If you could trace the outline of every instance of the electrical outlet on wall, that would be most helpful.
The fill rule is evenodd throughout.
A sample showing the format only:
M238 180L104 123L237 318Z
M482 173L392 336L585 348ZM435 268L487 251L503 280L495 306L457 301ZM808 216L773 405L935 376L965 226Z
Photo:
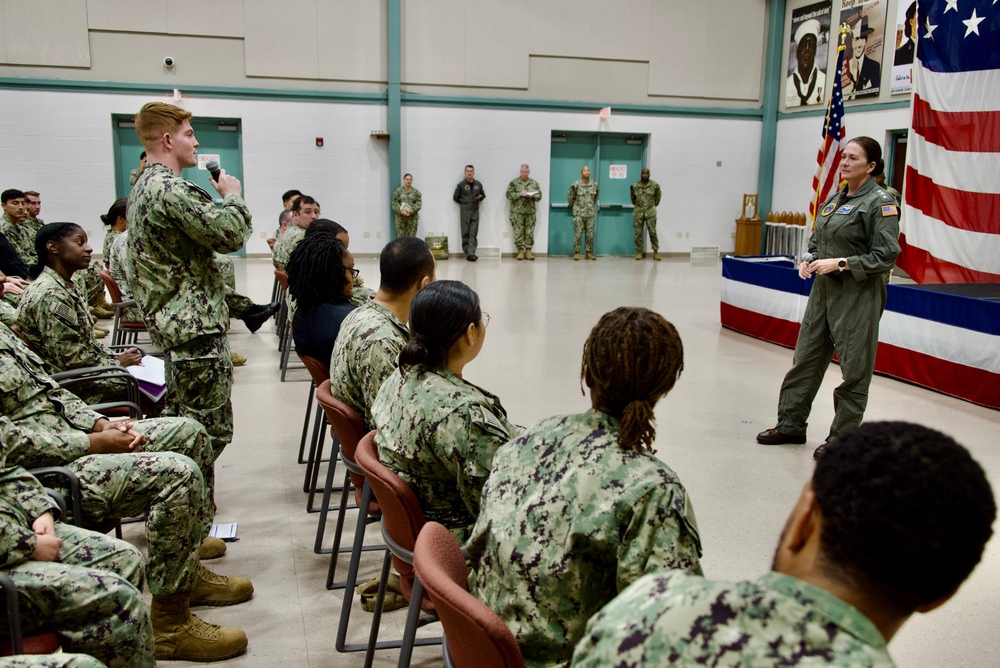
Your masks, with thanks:
M261 231L260 234L260 238L265 239L267 238L267 232L263 231Z
M381 238L381 231L377 231L376 234L376 238Z
M370 231L365 231L363 234L363 238L370 238L371 234L370 235Z
M505 231L502 236L504 239L509 238L509 232Z

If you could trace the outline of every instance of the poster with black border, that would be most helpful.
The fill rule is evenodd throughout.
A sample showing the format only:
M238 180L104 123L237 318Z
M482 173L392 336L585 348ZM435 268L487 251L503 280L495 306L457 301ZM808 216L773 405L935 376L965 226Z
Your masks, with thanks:
M842 0L841 7L840 24L847 24L852 30L846 41L847 50L842 81L845 101L869 97L877 96L880 90L882 77L882 64L885 42L885 25L887 13L887 0Z
M786 108L824 104L826 89L826 65L828 60L830 25L832 10L832 2L828 0L792 10L787 76L785 90L785 104Z

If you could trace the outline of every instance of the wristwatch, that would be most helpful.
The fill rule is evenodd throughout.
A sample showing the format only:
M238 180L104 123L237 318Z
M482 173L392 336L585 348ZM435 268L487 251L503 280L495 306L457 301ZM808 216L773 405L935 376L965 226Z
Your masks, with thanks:
M841 258L838 263L839 271L843 272L847 265L847 262L845 258Z

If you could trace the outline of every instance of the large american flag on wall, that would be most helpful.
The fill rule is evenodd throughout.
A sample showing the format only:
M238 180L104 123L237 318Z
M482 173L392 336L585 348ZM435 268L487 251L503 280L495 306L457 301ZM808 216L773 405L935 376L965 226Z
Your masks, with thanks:
M918 27L917 56L913 64L912 127L908 141L901 243L903 250L896 263L920 283L1000 282L1000 2L996 0L918 0Z

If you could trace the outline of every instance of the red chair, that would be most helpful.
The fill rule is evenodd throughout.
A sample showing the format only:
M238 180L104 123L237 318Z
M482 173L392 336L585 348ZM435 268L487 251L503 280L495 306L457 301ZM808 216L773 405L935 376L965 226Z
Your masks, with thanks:
M101 278L111 298L111 306L115 308L115 313L112 336L112 345L124 345L137 343L139 334L147 331L145 323L141 321L126 321L122 319L126 309L135 305L135 300L123 300L120 288L108 269L103 269L100 273Z
M17 590L12 578L0 572L0 592L3 601L0 607L0 618L3 622L7 633L0 637L0 656L29 655L41 655L52 654L60 650L60 642L54 633L44 632L23 636L21 629Z
M374 430L359 441L355 458L382 509L382 533L387 549L384 560L369 644L369 659L373 650L381 646L396 646L377 643L378 625L391 561L400 576L401 591L410 604L403 635L398 645L400 649L398 667L409 667L413 647L419 645L441 644L441 637L415 639L417 627L436 621L436 616L420 618L421 609L434 613L433 603L423 597L423 588L413 569L413 551L418 536L425 523L420 502L411 488L395 473L379 461Z
M308 493L307 512L318 512L322 509L313 506L314 497L317 491L319 465L323 460L322 455L325 439L326 420L323 411L317 409L311 436L309 430L309 424L315 397L315 389L330 378L330 373L327 364L317 359L307 356L297 354L310 375L311 381L299 450L298 461L307 465L303 485L303 492ZM307 439L309 442L309 451L308 456L304 457ZM335 458L338 446L335 441L333 448Z
M444 629L443 656L446 668L522 668L525 664L519 647L514 636L500 617L467 590L469 571L460 546L452 534L441 523L427 522L418 536L414 551L414 570L433 604Z
M334 583L339 554L348 552L352 554L348 578L352 587L356 580L358 563L362 552L385 549L384 545L364 546L364 530L367 525L381 518L381 510L365 481L365 477L355 461L358 443L367 432L360 416L348 406L332 395L328 379L316 388L316 399L337 436L340 449L340 457L345 469L338 512L330 563L326 584L326 589L337 589L345 587L346 583ZM327 474L317 532L317 546L321 543L330 504L330 498L334 491L335 469L330 467ZM363 514L359 512L353 547L341 549L341 540L347 510L364 508L368 511ZM350 506L347 499L353 484L357 506Z

